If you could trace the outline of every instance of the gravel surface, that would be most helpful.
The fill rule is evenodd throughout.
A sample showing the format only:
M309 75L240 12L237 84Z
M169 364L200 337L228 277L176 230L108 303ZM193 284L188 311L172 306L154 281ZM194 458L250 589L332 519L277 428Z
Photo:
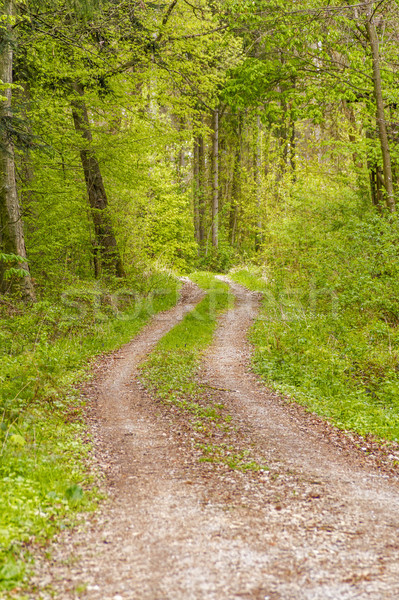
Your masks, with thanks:
M106 474L109 499L88 521L72 531L64 531L48 550L51 557L40 558L30 598L106 600L300 600L399 599L399 484L380 452L366 458L358 447L359 439L341 434L314 416L267 391L249 370L249 350L245 335L258 309L258 297L235 284L231 284L237 302L221 319L214 343L204 362L199 376L228 408L239 437L251 449L251 453L270 469L257 473L242 473L221 465L198 462L199 452L186 417L175 408L163 405L145 392L137 381L137 366L155 344L202 296L193 284L185 284L180 305L158 317L131 343L102 362L90 387L86 390L92 407L91 425L96 441L98 463Z

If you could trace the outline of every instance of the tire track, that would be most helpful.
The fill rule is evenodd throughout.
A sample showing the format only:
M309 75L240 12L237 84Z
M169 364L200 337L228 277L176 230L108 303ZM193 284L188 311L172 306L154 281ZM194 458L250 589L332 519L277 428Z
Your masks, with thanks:
M80 598L90 600L351 600L356 598L381 600L399 597L399 544L398 539L399 507L398 486L374 469L362 466L355 456L343 456L314 429L265 390L248 370L249 351L245 335L258 309L257 297L232 283L237 302L221 319L214 342L200 374L212 387L235 391L217 393L251 444L251 451L266 459L271 468L270 473L244 474L220 465L199 463L195 444L180 412L172 406L165 406L150 397L136 382L137 366L155 344L202 296L196 288L190 286L179 306L153 321L138 337L106 363L106 371L97 377L90 395L96 399L97 429L105 463L112 461L110 501L76 530L63 533L52 547L52 560L42 560L31 597L49 599L54 591L61 600Z

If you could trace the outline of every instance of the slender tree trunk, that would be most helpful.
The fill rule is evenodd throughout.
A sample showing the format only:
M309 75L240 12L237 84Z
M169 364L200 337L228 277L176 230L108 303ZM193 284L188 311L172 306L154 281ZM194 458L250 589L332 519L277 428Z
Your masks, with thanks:
M257 130L256 153L256 172L255 176L256 182L257 210L257 218L255 240L255 249L257 252L260 248L262 241L262 223L261 208L262 186L262 130L260 117L258 114L257 121Z
M291 126L290 149L290 164L292 173L292 177L294 182L296 181L296 133L295 122L291 117Z
M205 185L206 171L205 158L204 139L201 134L198 139L198 147L199 187L198 208L199 206L199 241L201 249L204 245L205 239Z
M0 104L0 112L3 123L0 142L0 249L6 254L14 254L26 259L26 253L23 224L16 183L14 147L6 125L12 125L12 113L11 106L12 94L11 87L1 92L7 98ZM15 9L13 0L4 0L2 13L8 21L2 32L2 42L0 58L0 78L3 83L12 85L13 80L13 58L11 18L14 14ZM17 265L28 273L17 283L22 289L23 296L28 300L34 300L34 290L27 263L25 260ZM7 269L7 264L0 262L0 291L5 291L10 288L10 283L4 280L4 273Z
M193 185L194 217L195 237L198 244L200 243L200 217L199 206L200 184L200 178L199 155L199 136L196 136L194 140L193 163Z
M380 212L382 212L383 206L382 204L384 199L383 196L383 191L384 187L382 174L381 173L381 168L377 164L374 157L368 152L367 157L367 168L369 176L370 192L372 203L377 209ZM372 133L367 128L366 133L366 139L373 139ZM382 189L380 188L382 183Z
M212 243L213 247L218 248L219 234L219 110L215 109L213 117L214 122L213 145L213 151L212 155L213 163L213 174L212 181L213 185L212 206Z
M16 164L16 169L17 187L20 191L20 202L23 213L28 219L24 224L24 230L27 235L35 230L36 225L35 220L35 206L37 198L33 189L35 177L34 166L30 150L26 149L20 154L19 159ZM23 116L27 125L28 134L32 136L32 130L29 123L29 111L31 107L31 96L29 83L25 83L23 91L23 103L24 101Z
M356 118L353 110L351 106L344 100L342 104L343 104L344 112L348 119L351 128L348 135L349 141L353 146L356 142L356 135L357 127ZM353 162L355 167L361 169L363 166L359 160L358 154L355 150L352 155L353 157Z
M76 132L85 140L85 146L80 151L81 161L84 173L87 191L95 232L95 265L97 260L96 276L99 274L99 262L102 269L119 277L123 277L125 275L117 244L108 210L108 201L100 168L95 152L92 147L92 136L87 109L84 98L84 86L78 82L73 85L76 96L71 102L74 125Z
M186 154L185 147L181 146L177 156L177 168L180 186L183 188L185 187L184 175L186 164ZM184 118L179 118L177 124L177 129L179 132L184 130L185 124Z
M289 120L290 134L290 142L289 160L292 174L292 178L293 182L296 182L296 123L293 117L293 111L292 102L290 102ZM294 91L296 88L296 79L294 76L292 79L292 87Z
M396 212L396 207L394 195L391 159L387 131L382 90L379 54L379 43L374 21L373 12L373 3L368 4L366 24L370 48L372 56L374 93L376 104L376 114L379 137L382 154L383 164L384 184L386 192L386 203L391 213Z
M229 223L230 235L230 242L233 247L235 243L235 238L237 225L238 211L238 202L240 186L240 177L241 155L241 145L239 144L236 149L235 155L233 176L232 193L232 197L230 207Z
M239 212L239 204L241 189L241 172L242 150L242 137L243 119L242 114L240 114L238 124L238 136L235 154L232 189L232 202L230 208L229 224L231 245L234 246L236 242L237 225Z

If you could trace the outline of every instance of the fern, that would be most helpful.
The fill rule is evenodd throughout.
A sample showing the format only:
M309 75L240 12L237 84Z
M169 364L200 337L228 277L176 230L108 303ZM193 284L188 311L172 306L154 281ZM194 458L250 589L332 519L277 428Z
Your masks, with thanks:
M13 266L9 266L3 274L3 280L9 280L13 278L22 278L30 275L26 269L20 268ZM26 258L13 254L6 254L0 252L0 261L8 265L12 265L14 263L25 263L27 262Z

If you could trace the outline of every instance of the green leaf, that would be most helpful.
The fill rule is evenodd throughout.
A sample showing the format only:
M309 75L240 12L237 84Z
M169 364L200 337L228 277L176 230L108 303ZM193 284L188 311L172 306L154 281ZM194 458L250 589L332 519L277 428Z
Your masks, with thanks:
M26 440L21 435L17 434L12 434L9 438L10 443L11 443L16 446L21 447L22 447L26 444Z
M74 484L68 488L65 493L66 498L71 502L78 502L82 500L83 496L84 493L82 488L78 485Z
M13 560L9 559L3 565L0 570L0 581L8 581L20 579L23 572L23 566L21 563L17 563Z

